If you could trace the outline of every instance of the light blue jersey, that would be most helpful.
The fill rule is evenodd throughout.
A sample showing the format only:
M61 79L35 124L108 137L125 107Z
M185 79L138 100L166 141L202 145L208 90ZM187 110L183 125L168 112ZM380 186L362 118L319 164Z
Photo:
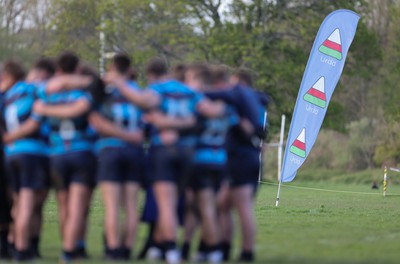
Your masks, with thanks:
M161 102L158 110L169 116L186 118L195 115L196 111L196 107L199 101L203 100L203 95L192 90L188 87L181 83L175 80L167 80L169 81L160 82L152 84L148 87L157 93L161 96ZM196 135L187 135L185 136L180 136L178 143L178 145L185 146L194 146L196 142ZM159 135L159 131L156 129L154 129L151 134L151 143L156 146L162 145Z
M85 113L76 117L65 119L54 117L47 117L46 120L50 133L49 132L50 153L52 155L58 155L67 154L72 152L85 151L93 151L93 136L88 121L88 113ZM92 100L89 94L80 90L71 90L45 96L44 101L46 104L53 105L58 105L71 104L79 100L83 99L91 102Z
M20 81L18 82L4 93L3 97L4 117L5 126L7 132L12 132L16 130L26 121L30 119L40 122L41 118L32 112L33 105L37 97L35 85ZM24 154L45 155L47 154L47 146L39 130L26 137L18 140L17 140L5 146L5 151L6 155Z
M197 143L194 155L194 164L201 164L213 166L225 166L227 162L226 139L227 134L230 128L235 125L239 124L239 118L236 112L232 107L226 106L225 114L220 117L216 118L209 118L199 117L198 122L198 126L200 126L201 130Z
M130 132L138 131L143 129L142 115L142 111L137 107L129 102L126 98L124 98L116 88L110 87L108 92L109 94L107 98L97 110L102 116L106 118L117 126L121 128ZM124 147L129 145L128 143L118 138L102 136L101 135L96 145L96 150L100 151L105 148L112 147ZM129 87L134 90L139 89L139 87L136 82L131 81L127 82Z

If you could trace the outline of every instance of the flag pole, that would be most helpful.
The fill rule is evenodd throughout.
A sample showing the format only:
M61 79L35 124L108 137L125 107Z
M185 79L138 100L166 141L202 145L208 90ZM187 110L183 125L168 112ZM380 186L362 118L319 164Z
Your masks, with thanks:
M277 196L276 200L276 204L275 205L277 209L279 205L280 194L281 186L281 179L282 161L283 143L284 139L285 121L285 115L282 115L281 120L281 124L280 139L278 153L278 182L279 180Z

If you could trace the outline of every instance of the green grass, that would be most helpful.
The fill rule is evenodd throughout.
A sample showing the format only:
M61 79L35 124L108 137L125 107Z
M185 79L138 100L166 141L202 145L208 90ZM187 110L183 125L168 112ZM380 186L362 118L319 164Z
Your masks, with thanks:
M390 196L383 198L381 194L382 190L372 190L370 185L354 185L317 182L296 182L289 186L298 185L310 188L319 188L342 191L375 193L377 195L345 193L340 193L282 187L280 208L275 209L276 186L264 184L260 187L257 197L256 213L257 217L257 242L256 249L257 263L399 263L400 255L400 196ZM42 253L46 259L37 263L56 263L60 250L60 244L56 206L54 200L50 199L46 206L45 220L42 247ZM103 210L101 202L97 195L92 206L88 243L92 261L83 263L101 263L102 239L102 218ZM400 194L400 186L389 185L388 194ZM145 235L145 227L141 225L138 242L142 242ZM234 254L238 253L238 242L236 238Z

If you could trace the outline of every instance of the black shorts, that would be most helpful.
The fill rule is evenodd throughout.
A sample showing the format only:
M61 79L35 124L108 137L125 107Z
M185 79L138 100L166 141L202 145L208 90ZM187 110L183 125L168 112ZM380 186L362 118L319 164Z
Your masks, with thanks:
M205 165L197 164L193 166L190 175L188 179L188 188L196 192L209 188L214 190L216 193L220 189L222 181L226 178L226 171L225 167L221 166L211 166Z
M0 225L7 224L11 222L11 200L9 194L7 190L6 173L5 171L3 155L0 152Z
M133 182L140 183L143 172L144 153L142 148L138 147L120 147L118 148L106 148L101 151L99 155L98 162L98 173L97 178L98 182L108 181L120 183L129 182Z
M245 185L251 185L256 188L258 184L259 173L260 167L260 161L259 157L260 153L260 150L254 148L248 147L250 148L238 148L233 151L228 153L228 170L230 177L230 186L233 188L241 187Z
M78 183L86 186L90 188L94 188L95 184L96 166L96 159L92 152L86 151L82 152L77 152L64 154L51 157L50 163L51 171L51 175L53 184L56 190L64 190L68 189L71 183Z
M50 187L49 166L48 157L44 156L28 154L19 154L17 155L12 155L6 158L6 166L7 180L8 184L13 192L19 192L21 188L27 188L35 190L47 189Z
M160 147L153 147L150 149L151 169L151 174L152 182L163 181L171 182L177 184L178 186L182 185L186 177L189 175L192 162L192 158L193 148L186 148L175 146L170 146L166 147L162 146Z

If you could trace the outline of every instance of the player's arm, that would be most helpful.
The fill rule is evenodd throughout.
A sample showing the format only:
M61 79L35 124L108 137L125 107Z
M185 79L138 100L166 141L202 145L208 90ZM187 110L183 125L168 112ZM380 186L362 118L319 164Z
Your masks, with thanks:
M193 127L196 123L196 119L194 116L182 117L177 117L169 116L159 111L151 111L151 112L147 114L143 117L145 122L151 123L153 125L157 128L160 129L177 129L175 130L185 129Z
M125 141L138 144L139 143L143 141L144 137L143 132L139 130L134 132L129 132L117 126L112 122L104 117L100 114L96 112L92 112L89 117L89 121L91 125L95 128L96 131L102 135L106 136L115 137Z
M7 144L13 142L17 140L25 137L31 134L36 131L39 127L39 123L36 119L32 118L29 118L18 127L18 129L14 130L14 131L3 134L3 142Z
M225 113L226 109L226 105L221 101L213 101L206 99L202 99L204 100L199 101L196 107L198 112L202 115L209 118L216 118L221 116Z
M76 100L75 102L65 104L53 105L46 104L39 100L35 102L34 107L34 112L42 116L57 117L55 118L65 119L72 118L83 114L89 111L91 106L89 101L84 98Z
M89 76L86 76L74 74L68 74L70 75L66 75L58 76L54 77L49 80L46 87L46 93L48 94L55 93L59 92L63 90L70 90L81 89L86 87L90 85L91 82L93 82L93 78Z
M111 72L105 75L103 79L105 83L114 85L125 98L137 106L144 109L150 109L155 107L159 105L160 101L160 96L155 92L149 89L145 90L134 90L129 87L124 79L115 73Z

